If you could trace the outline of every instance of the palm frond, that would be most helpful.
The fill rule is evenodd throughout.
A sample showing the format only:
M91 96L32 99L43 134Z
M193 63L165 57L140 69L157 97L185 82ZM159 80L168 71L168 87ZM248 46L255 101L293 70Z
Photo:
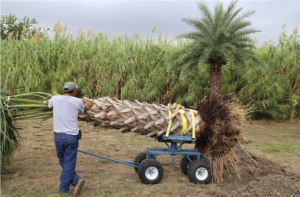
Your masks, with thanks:
M38 118L40 119L47 116L52 113L48 108L47 103L37 100L36 98L41 98L45 99L50 96L51 97L52 95L45 93L29 93L17 95L8 95L5 91L1 90L0 95L0 104L1 110L0 114L1 128L1 167L2 172L7 172L6 168L11 162L15 149L19 147L20 141L19 130L22 129L17 126L17 120L22 120L27 119ZM29 98L34 98L36 99L27 99Z

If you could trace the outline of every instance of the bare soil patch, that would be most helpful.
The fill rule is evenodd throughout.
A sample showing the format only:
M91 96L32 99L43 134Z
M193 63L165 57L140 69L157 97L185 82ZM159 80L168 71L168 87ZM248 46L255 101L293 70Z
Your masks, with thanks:
M269 174L268 176L260 177L256 180L252 181L247 185L238 189L237 191L234 191L230 194L226 195L226 196L234 197L259 196L257 197L274 196L300 196L300 176L296 176L290 175L289 176L277 174L272 174L274 175Z
M158 185L146 185L142 184L133 168L84 154L78 153L76 170L81 177L87 180L81 196L198 196L274 196L278 194L282 196L300 195L299 191L299 171L298 167L300 160L299 153L296 149L300 143L291 136L298 136L300 132L299 126L300 121L296 119L295 123L256 121L254 126L250 126L246 128L243 145L249 152L252 159L238 146L236 151L238 162L243 178L243 183L238 180L230 166L223 173L224 182L218 183L213 183L206 185L197 185L190 182L187 176L182 173L179 166L181 157L175 157L175 164L171 162L171 157L164 155L157 158L162 164L164 168L164 177ZM57 158L53 138L52 119L42 123L38 121L23 121L19 123L25 128L21 131L22 145L15 154L13 163L9 169L15 173L2 176L1 189L1 196L55 196L58 190L61 169ZM132 133L121 134L114 130L96 130L80 121L79 126L83 132L83 137L80 141L79 149L125 161L133 161L135 156L149 148L162 148L166 146L144 136L136 136ZM192 149L195 145L183 145L187 149ZM289 148L279 148L284 146L288 143ZM273 147L272 143L280 145ZM71 186L70 194L74 191ZM252 160L256 160L257 166ZM283 163L283 166L278 163Z
M228 193L226 192L222 192L218 195L223 197L256 196L264 197L265 196L300 196L300 174L296 174L292 172L289 172L290 167L286 166L284 167L277 163L265 158L261 157L249 152L250 158L239 146L236 151L237 155L239 159L238 164L241 171L243 175L243 182L238 181L235 176L229 176L224 178L224 187L228 188L232 187L232 192ZM229 171L233 171L231 168ZM255 161L253 163L252 159Z

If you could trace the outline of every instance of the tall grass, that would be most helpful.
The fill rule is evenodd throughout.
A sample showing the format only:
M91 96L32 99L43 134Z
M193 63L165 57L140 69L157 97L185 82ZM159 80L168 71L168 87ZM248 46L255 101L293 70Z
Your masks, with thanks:
M259 60L259 66L246 65L245 70L237 70L234 65L230 65L225 69L223 71L226 76L222 80L222 93L234 92L241 103L245 104L252 103L256 108L255 118L264 118L285 119L289 117L291 119L297 114L299 117L299 104L295 106L295 103L300 101L300 41L299 37L295 32L290 34L284 31L279 35L279 43L276 45L270 42L266 42L260 47L256 48L256 53Z
M11 71L15 70L13 76L16 80L9 82L8 87L12 89L23 88L19 91L31 92L37 91L62 93L62 85L68 81L73 81L79 85L79 97L85 96L92 98L104 96L115 96L121 99L145 101L159 103L177 102L190 107L195 107L209 95L209 78L207 65L200 65L192 72L183 78L181 74L181 68L172 71L172 60L168 56L190 43L190 41L179 40L175 42L167 37L167 34L155 33L156 25L149 36L144 38L137 32L130 36L126 33L118 35L116 34L111 38L104 33L92 34L90 30L86 36L80 29L77 36L67 34L65 29L58 22L53 30L53 35L45 33L42 37L36 35L18 40L1 41L1 78ZM299 105L294 106L294 100L300 103L300 75L299 53L300 47L299 38L295 29L291 35L284 31L280 35L279 44L267 43L259 47L255 51L260 62L259 66L245 65L243 71L237 65L225 65L222 71L221 94L235 93L240 102L244 104L252 103L256 107L256 111L253 115L254 118L270 118L283 119L299 115Z

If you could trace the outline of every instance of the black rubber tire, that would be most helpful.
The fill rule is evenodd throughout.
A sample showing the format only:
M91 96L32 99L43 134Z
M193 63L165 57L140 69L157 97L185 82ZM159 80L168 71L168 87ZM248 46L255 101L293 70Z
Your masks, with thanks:
M154 159L145 159L145 161L144 159L139 167L138 172L138 174L140 179L142 183L147 184L156 184L160 182L163 176L164 171L162 166L161 163ZM158 174L156 178L152 180L147 178L146 173L147 169L149 168L152 167L156 168Z
M181 158L180 167L182 172L183 172L186 176L188 172L188 168L191 163L190 162L186 157L187 156L183 156L182 160ZM192 159L192 156L190 156L188 157Z
M212 178L211 170L209 165L207 161L203 160L196 160L191 163L188 169L188 176L191 182L195 183L206 184L210 183ZM203 168L206 169L206 173L208 173L206 178L202 180L197 178L196 175L196 173L199 168Z
M146 152L141 152L143 153L138 154L134 160L134 163L140 163L144 160L146 159ZM134 167L134 169L138 174L138 167Z

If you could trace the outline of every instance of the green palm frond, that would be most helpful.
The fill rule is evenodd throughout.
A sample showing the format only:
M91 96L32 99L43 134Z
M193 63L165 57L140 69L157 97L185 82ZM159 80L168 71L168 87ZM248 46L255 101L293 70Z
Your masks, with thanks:
M244 21L245 18L249 17L255 13L255 11L249 11L241 14L242 8L236 8L237 4L237 1L232 1L226 10L221 3L216 3L213 15L205 3L198 3L199 10L202 14L202 19L190 19L186 18L181 19L196 30L196 31L179 35L178 38L184 38L194 40L194 42L182 49L181 53L177 52L172 58L181 59L173 64L176 67L180 66L186 63L192 65L186 61L190 60L194 61L199 60L200 66L204 63L214 64L217 63L221 66L226 64L228 59L239 64L244 61L249 61L253 55L249 54L254 46L250 38L246 35L253 33L260 32L254 28L248 29L246 28L251 25L251 21Z
M237 1L232 1L226 9L224 7L222 3L217 3L214 7L214 14L209 10L205 3L198 3L199 10L202 14L202 18L198 19L183 18L182 21L195 29L193 32L181 34L176 38L184 38L194 41L181 50L171 55L171 59L174 59L173 68L178 67L182 68L183 75L187 75L189 71L193 70L196 65L202 66L208 64L212 67L221 67L226 64L231 63L242 66L244 66L246 62L254 64L258 62L254 55L253 50L255 47L252 41L248 36L248 34L259 32L259 31L253 28L247 28L251 25L251 21L245 21L246 18L252 16L256 11L249 11L242 13L243 8L237 8ZM221 74L218 74L210 70L210 82L211 90L213 86L214 92L211 92L211 95L215 95L219 93L219 82Z
M20 137L18 132L21 128L17 126L17 120L21 120L39 118L43 118L48 116L52 114L52 111L49 111L47 104L47 102L40 101L37 99L44 99L48 98L52 96L51 94L37 92L21 94L17 95L10 95L6 93L6 91L1 90L0 95L0 100L1 136L1 169L4 174L6 172L6 168L11 162L14 151L19 146L20 142Z

